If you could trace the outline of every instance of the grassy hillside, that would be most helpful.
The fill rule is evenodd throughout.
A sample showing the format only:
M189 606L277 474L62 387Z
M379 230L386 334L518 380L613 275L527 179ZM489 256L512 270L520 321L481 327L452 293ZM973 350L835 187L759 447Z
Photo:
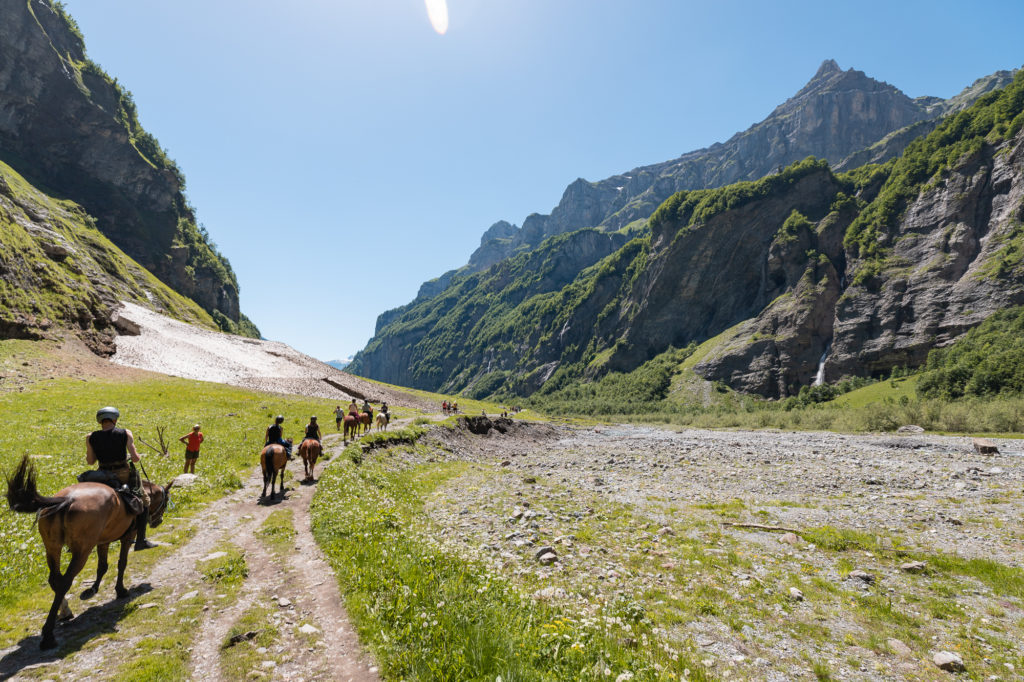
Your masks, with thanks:
M0 325L7 329L7 335L30 336L43 335L54 326L69 327L87 337L104 331L113 308L118 300L132 300L186 322L216 329L214 319L197 304L174 291L126 255L98 230L90 216L78 204L49 196L36 189L9 166L0 161Z

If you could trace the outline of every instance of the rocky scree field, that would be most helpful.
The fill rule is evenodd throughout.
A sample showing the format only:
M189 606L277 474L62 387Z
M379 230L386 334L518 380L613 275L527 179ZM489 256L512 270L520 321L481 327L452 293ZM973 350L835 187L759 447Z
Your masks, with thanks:
M404 595L416 631L443 628L419 642L442 670L467 680L524 671L512 663L523 653L537 678L619 679L751 679L942 680L959 668L964 679L1019 679L1024 661L1024 526L1021 512L1024 440L1000 440L1001 455L977 455L966 438L931 436L857 436L820 433L671 431L627 426L582 428L518 423L475 436L464 423L434 429L416 443L365 452L360 466L340 457L314 503L314 527L350 599L349 612L369 642L388 676L407 677L418 669L413 644L402 637L394 594ZM356 581L346 590L343 566L356 569L367 544L387 536L401 540L391 549L408 561L457 567L465 603L456 608L418 599L420 572L396 569L385 586ZM473 606L499 590L509 590L523 600L499 637L516 643L478 663L437 652L458 650L466 627L453 612L479 613ZM340 496L317 511L328 491ZM363 520L352 511L372 502ZM468 633L462 651L474 650Z

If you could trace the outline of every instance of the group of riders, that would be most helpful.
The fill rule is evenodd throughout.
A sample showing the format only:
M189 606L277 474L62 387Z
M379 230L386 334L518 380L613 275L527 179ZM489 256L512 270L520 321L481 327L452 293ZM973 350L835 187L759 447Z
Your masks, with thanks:
M458 414L459 410L457 402L445 400L441 405L443 414L445 415Z
M150 508L150 499L134 464L141 462L131 430L116 426L121 414L116 407L108 406L97 411L96 418L101 427L86 437L86 460L89 465L98 464L98 470L107 474L110 483L120 485L123 492L130 493L142 502L142 512L138 514L136 542L134 547L136 551L152 548L158 545L146 539ZM266 430L264 445L277 444L283 445L290 460L292 444L284 439L282 425L285 417L279 414ZM305 428L304 439L312 439L322 445L322 434L316 416L312 416ZM360 417L360 408L354 398L348 407L348 414ZM389 405L384 401L380 411L386 423L390 421ZM344 415L340 404L335 411L337 425L340 430ZM368 401L364 400L361 411L373 417L373 410ZM196 425L193 430L197 433L200 426Z

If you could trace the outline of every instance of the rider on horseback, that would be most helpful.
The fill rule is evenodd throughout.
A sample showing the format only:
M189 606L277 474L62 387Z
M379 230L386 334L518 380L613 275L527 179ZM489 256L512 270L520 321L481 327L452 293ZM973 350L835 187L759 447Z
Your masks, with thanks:
M149 519L150 499L138 476L134 463L140 461L140 457L135 447L133 434L130 430L115 427L120 415L116 407L104 407L97 412L96 417L101 426L100 430L94 431L87 436L86 457L88 464L99 463L99 469L113 473L122 484L126 484L134 494L142 499L144 510L137 518L137 534L134 549L138 551L159 546L145 538Z
M317 443L321 443L322 439L321 433L316 416L311 416L310 422L305 429L305 439L312 439L317 441Z
M348 414L354 416L358 421L359 417L359 411L357 403L354 397L348 407Z
M275 419L275 423L267 428L265 439L265 445L276 444L282 445L285 448L287 459L292 461L291 448L291 444L284 440L283 435L283 429L281 425L284 420L283 415L278 415Z
M382 402L381 413L385 418L385 423L389 423L390 421L389 407L387 402Z

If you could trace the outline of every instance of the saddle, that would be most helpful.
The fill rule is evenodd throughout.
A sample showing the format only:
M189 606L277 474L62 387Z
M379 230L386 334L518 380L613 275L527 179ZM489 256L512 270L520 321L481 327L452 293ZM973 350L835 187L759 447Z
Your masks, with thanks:
M79 482L87 482L100 483L109 486L115 490L130 513L134 515L138 515L145 511L143 500L125 484L121 483L117 476L111 472L100 470L88 470L81 473L77 478Z

